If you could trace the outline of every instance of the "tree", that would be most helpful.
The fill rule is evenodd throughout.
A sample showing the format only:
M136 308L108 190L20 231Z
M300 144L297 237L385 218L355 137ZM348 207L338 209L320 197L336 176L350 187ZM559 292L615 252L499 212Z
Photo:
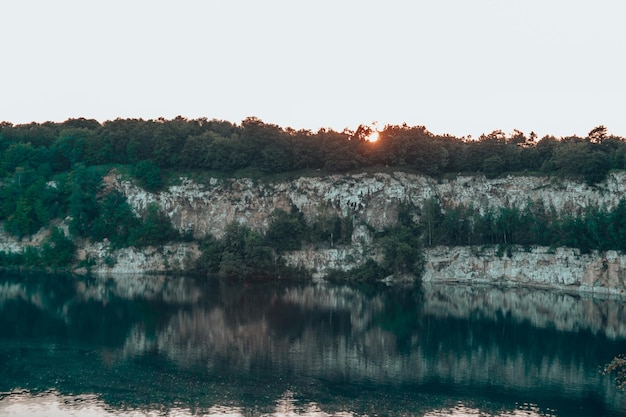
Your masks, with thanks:
M425 234L424 238L426 246L433 246L436 241L440 225L443 219L442 210L438 200L434 198L430 198L425 200L422 206L421 211L420 223Z
M265 173L279 173L292 170L293 164L293 159L291 150L289 145L285 140L281 140L266 146L261 155L259 166Z
M154 161L150 160L143 160L136 164L134 168L134 175L140 182L143 187L147 190L153 192L158 190L162 187L163 183L161 175L161 169Z
M268 146L281 147L282 143L287 137L283 129L276 125L265 123L257 117L248 117L242 121L241 125L242 129L240 137L241 143L250 157L249 164L259 168L263 159L263 152Z
M276 263L271 248L265 245L265 240L261 234L237 223L233 223L227 226L224 236L221 241L222 247L222 251L219 269L219 274L226 278L245 278L257 276L267 276L276 273Z
M419 235L414 234L412 230L405 226L400 225L389 230L386 235L382 240L381 244L384 256L383 267L394 273L412 273L419 276L423 268L423 260L420 248Z
M2 154L0 161L0 173L5 174L15 172L16 169L20 168L23 170L30 167L36 167L39 162L36 157L37 153L36 149L29 143L14 143L7 148Z
M324 163L322 156L322 148L317 144L316 139L309 131L297 131L293 139L293 168L297 170L300 169L319 169L323 167Z
M272 215L272 219L268 229L265 235L265 239L267 244L279 252L290 250L296 250L300 249L302 241L306 238L307 230L307 226L302 213L297 210L297 208L293 207L290 214L282 210L275 210Z
M500 243L505 245L516 244L516 240L520 222L520 210L516 207L507 207L509 206L499 208L499 214L496 220L496 225L498 232L498 236L501 237Z
M441 225L441 236L440 241L442 244L453 245L460 245L471 244L473 241L472 232L472 223L468 215L471 215L471 209L462 205L446 209Z
M610 232L612 235L612 241L614 242L615 248L622 251L626 251L626 199L621 198L618 204L615 208L610 214L610 219L611 225Z
M607 136L607 128L603 125L599 125L593 129L588 133L588 137L591 142L596 143L601 143Z
M181 152L180 162L182 166L189 168L210 168L209 159L210 145L217 135L211 132L206 132L201 135L188 137Z
M156 203L150 203L147 207L141 226L135 228L131 233L131 241L133 245L140 246L153 246L158 245L176 240L179 236L178 232L174 229L168 217L162 212Z
M219 272L222 259L222 254L224 251L223 244L212 236L208 236L201 241L200 246L201 254L196 263L195 268L197 272L201 272L207 274L214 274Z
M306 228L308 241L315 244L323 243L321 244L327 243L332 247L336 244L348 244L351 240L353 229L353 224L351 218L342 218L337 215L320 215Z
M586 165L589 152L589 143L578 138L572 138L560 144L555 148L554 162L557 169L562 173L569 176L579 176L582 168Z
M350 170L360 165L361 158L358 152L359 141L355 140L351 140L350 136L347 132L339 133L332 131L318 132L317 136L321 139L323 152L324 168L332 172L338 172Z
M590 185L597 184L605 179L610 169L610 164L607 156L604 152L598 151L592 151L587 157L581 171L586 182Z
M32 204L25 197L21 197L17 202L14 212L7 219L5 225L5 229L15 236L19 238L35 233L40 228L34 220L35 214Z
M540 245L549 246L552 233L552 222L553 218L547 210L542 200L535 201L529 200L521 213L519 237L518 244L529 245Z
M553 136L545 136L539 141L535 147L536 151L535 154L536 159L534 164L532 166L546 173L552 173L555 169L555 164L554 159L556 151L559 145L559 141Z
M501 156L495 155L484 160L483 165L483 170L487 178L495 178L504 171L505 163L504 159Z
M237 140L220 137L215 137L208 147L207 168L228 173L231 173L239 169L249 166L251 158L251 149L245 149L241 143Z
M61 132L59 137L55 141L51 149L54 155L53 163L53 169L58 172L67 171L76 163L85 163L85 153L86 143L93 132L86 129L66 129Z
M76 164L74 168L68 176L67 184L69 195L68 201L69 205L68 209L71 220L69 224L70 232L79 236L88 237L92 223L97 217L99 212L99 204L97 198L97 194L101 184L101 177L94 169L88 168L83 164Z
M112 190L103 197L100 201L98 217L95 219L91 228L91 237L96 240L101 240L108 239L113 247L124 247L131 243L130 240L132 234L137 234L137 230L142 226L140 220L136 217L127 201L126 197L117 190Z
M71 265L75 257L76 246L72 240L60 229L56 227L52 227L50 235L44 241L41 252L41 261L44 266L63 267Z

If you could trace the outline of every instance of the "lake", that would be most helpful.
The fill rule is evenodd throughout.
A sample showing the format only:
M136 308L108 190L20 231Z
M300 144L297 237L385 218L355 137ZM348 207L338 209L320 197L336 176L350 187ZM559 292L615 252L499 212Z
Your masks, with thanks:
M626 302L620 299L529 288L450 284L419 284L412 286L355 285L302 282L235 283L217 280L172 276L77 277L68 275L0 272L0 416L331 416L597 416L626 416L626 394L616 389L613 379L597 370L619 353L626 353Z

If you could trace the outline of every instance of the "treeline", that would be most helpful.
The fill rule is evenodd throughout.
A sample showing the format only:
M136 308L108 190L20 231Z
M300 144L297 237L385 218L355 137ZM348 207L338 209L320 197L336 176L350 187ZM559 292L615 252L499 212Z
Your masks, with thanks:
M68 172L77 162L87 166L118 164L139 166L138 173L149 188L156 189L161 185L160 170L209 170L229 175L241 169L252 175L271 174L308 169L339 172L376 166L402 167L433 176L459 172L482 173L491 177L505 173L530 172L583 178L591 184L601 181L610 169L624 169L626 161L626 144L623 138L609 135L605 126L596 127L585 137L572 136L559 139L549 135L539 139L531 132L528 136L517 130L508 135L498 130L475 139L432 134L424 126L388 125L380 132L378 142L367 141L373 130L363 125L354 131L322 129L316 132L284 128L249 117L237 125L226 121L177 117L171 120L118 119L101 123L86 119L71 119L61 123L50 122L15 125L6 122L0 123L0 177L14 174L17 169L39 169L53 173Z
M437 200L430 199L425 201L420 210L420 229L425 246L447 245L452 246L475 245L496 245L509 250L513 246L542 246L579 248L584 254L593 250L605 251L610 250L626 251L626 200L622 198L612 210L599 206L589 206L580 214L565 212L559 213L552 207L546 207L542 201L528 201L525 207L503 207L482 212L476 207L461 205L442 208Z

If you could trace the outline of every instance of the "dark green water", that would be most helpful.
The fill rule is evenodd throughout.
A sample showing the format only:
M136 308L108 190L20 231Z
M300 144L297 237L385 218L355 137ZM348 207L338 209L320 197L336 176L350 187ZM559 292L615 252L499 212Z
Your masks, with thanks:
M411 288L292 283L236 284L179 277L120 277L113 279L78 278L63 275L0 274L0 416L29 415L122 416L257 415L286 416L294 415L513 416L626 416L626 394L618 391L610 377L599 375L598 368L620 352L626 353L626 305L624 301L530 289L451 285L427 285Z

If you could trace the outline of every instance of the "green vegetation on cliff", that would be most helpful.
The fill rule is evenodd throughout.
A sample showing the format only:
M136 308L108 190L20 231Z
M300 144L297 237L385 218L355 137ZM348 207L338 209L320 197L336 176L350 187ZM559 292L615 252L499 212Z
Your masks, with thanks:
M517 131L508 136L498 130L475 140L432 134L422 126L385 126L376 143L366 140L372 131L362 126L355 131L296 131L249 118L238 125L227 121L177 118L170 120L119 119L102 123L85 119L71 119L62 123L0 124L0 220L5 231L18 238L28 238L47 225L52 231L41 244L20 254L0 253L0 265L68 267L72 262L77 240L107 241L112 248L153 246L192 238L177 232L156 204L148 204L143 213L135 213L122 193L103 184L103 176L113 168L135 179L140 186L154 193L179 174L219 177L246 176L258 179L313 172L318 175L356 170L406 170L436 177L468 172L494 177L515 172L585 180L590 186L603 180L609 171L626 169L626 140L608 134L603 125L592 130L586 137L540 138ZM375 233L376 246L384 257L377 263L371 259L353 274L364 279L383 273L419 273L422 266L421 246L442 245L500 245L503 251L513 245L571 246L585 251L614 249L626 251L626 201L611 210L601 207L590 207L582 214L557 213L540 202L529 201L525 207L507 207L485 212L471 206L442 207L434 198L417 207L401 207L397 226ZM295 207L290 212L276 211L265 234L240 225L230 225L223 239L207 238L201 242L203 254L195 268L227 276L270 273L281 269L280 254L307 246L328 247L351 244L354 218L322 215L308 223ZM68 235L55 226L66 223Z
M503 207L481 213L477 207L460 205L452 207L441 207L436 199L425 200L422 210L421 224L425 234L424 244L428 246L445 245L452 246L475 245L498 245L502 247L519 246L542 246L579 248L584 254L592 250L613 250L626 251L626 200L621 199L615 208L610 210L600 206L589 205L581 214L569 213L559 213L551 207L547 207L540 201L528 201L524 207Z

